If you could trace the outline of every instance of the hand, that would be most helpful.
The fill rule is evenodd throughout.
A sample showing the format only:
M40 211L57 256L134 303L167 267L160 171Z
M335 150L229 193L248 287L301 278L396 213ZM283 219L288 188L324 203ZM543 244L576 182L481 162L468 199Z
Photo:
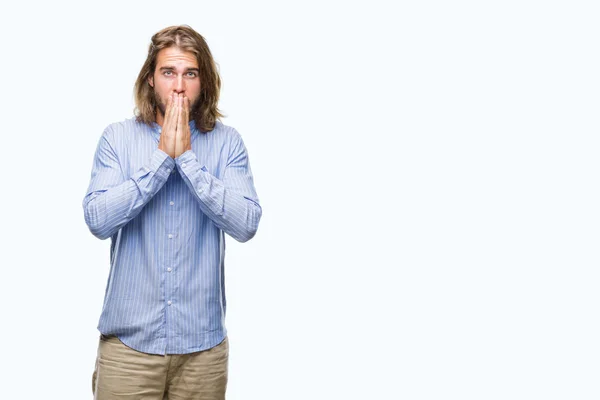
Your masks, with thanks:
M175 148L177 113L177 104L175 100L175 94L171 94L167 99L167 103L160 137L159 141L158 148L166 153L171 157L174 158L175 152Z
M191 136L189 126L189 99L183 95L179 95L177 100L179 109L177 123L177 131L175 143L175 159L188 150L192 150L191 143Z
M167 105L158 147L173 158L177 158L186 151L192 149L191 144L191 137L189 127L189 99L183 95L174 93L167 98Z

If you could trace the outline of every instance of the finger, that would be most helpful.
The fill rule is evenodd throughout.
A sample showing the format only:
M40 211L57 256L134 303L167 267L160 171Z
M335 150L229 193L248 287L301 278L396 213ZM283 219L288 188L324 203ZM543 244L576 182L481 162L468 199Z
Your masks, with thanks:
M184 94L182 97L182 107L181 111L182 115L182 127L184 130L184 134L189 134L189 119L188 108L189 110L188 103L188 99Z
M178 107L176 96L177 95L173 93L170 97L172 106L168 115L168 120L165 125L169 129L173 129L176 127Z
M165 127L168 122L169 117L171 113L171 110L173 105L171 96L168 96L166 99L166 108L164 114L164 122L163 124Z
M184 122L187 126L189 123L189 98L188 98L184 96L183 101L183 108L184 118Z
M178 107L177 120L177 130L178 134L183 132L183 128L182 124L183 122L183 118L182 113L183 115L182 99L182 95L178 95L177 100Z
M167 106L165 112L165 118L169 116L170 116L173 106L174 108L173 100L172 96L168 96L167 99Z
M172 99L174 107L172 111L172 115L175 116L178 112L179 103L178 100L178 96L177 94L173 94L173 98Z

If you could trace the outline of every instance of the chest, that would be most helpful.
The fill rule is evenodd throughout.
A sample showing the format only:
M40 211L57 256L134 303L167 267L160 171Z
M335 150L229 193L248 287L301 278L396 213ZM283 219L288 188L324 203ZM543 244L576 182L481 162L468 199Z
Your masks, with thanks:
M227 160L228 149L225 143L221 143L196 133L192 139L192 149L198 161L199 167L218 179L222 181ZM121 143L123 147L120 152L120 158L119 162L123 170L125 177L129 178L142 168L150 166L151 157L158 147L158 139L153 137L149 138L147 136L142 138L139 137L128 140ZM176 184L181 178L176 166L174 171L170 176L167 183L172 184Z

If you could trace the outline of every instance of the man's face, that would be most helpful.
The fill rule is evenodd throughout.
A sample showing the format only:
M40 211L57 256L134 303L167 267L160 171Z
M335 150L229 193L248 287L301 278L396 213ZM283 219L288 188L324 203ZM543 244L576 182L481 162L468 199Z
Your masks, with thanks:
M163 121L166 108L167 98L173 93L183 94L190 100L190 112L195 111L198 105L201 85L198 64L195 55L190 52L182 50L176 47L169 47L159 51L156 62L156 67L153 76L149 77L148 82L154 89L154 96L160 112L163 115L157 116L157 120Z

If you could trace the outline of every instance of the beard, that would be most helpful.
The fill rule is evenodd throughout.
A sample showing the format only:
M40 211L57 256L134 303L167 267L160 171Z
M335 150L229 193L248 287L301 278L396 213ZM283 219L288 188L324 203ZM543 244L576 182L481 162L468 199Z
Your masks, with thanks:
M154 89L153 93L154 101L156 107L163 117L164 118L166 110L166 104ZM200 101L200 97L199 97L190 105L190 109L188 115L188 120L190 121L194 120L199 111Z

